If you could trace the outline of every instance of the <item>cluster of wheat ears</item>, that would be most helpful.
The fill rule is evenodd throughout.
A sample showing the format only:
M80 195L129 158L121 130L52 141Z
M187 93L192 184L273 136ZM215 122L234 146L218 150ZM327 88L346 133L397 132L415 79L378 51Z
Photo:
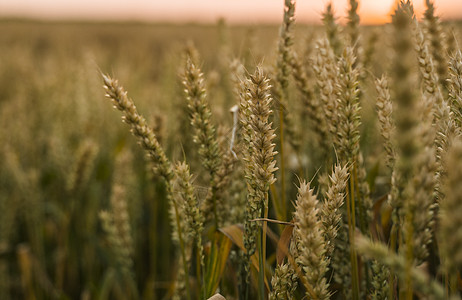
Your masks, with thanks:
M177 299L461 299L462 283L462 53L457 42L456 30L438 19L433 1L427 0L424 16L418 22L410 0L397 2L391 24L382 25L366 40L365 29L359 26L358 0L350 0L346 25L338 24L331 4L326 5L319 36L312 35L302 47L295 40L295 0L286 0L275 54L253 65L234 57L226 42L219 53L221 89L216 89L217 73L206 74L199 52L190 42L181 51L180 77L181 100L173 113L156 113L158 120L143 117L118 80L102 74L106 94L148 157L136 160L136 152L122 140L113 149L105 144L106 140L78 142L82 136L93 134L99 116L91 116L88 128L75 124L49 126L50 136L33 134L35 124L58 124L59 113L48 120L39 113L18 120L29 127L15 137L3 139L0 154L5 167L0 170L0 207L7 212L0 220L0 298L39 299L154 299L158 297ZM50 166L26 169L18 157L23 148L30 149ZM77 96L83 93L83 75L79 73L62 85L58 74L52 81L57 89L75 84ZM56 96L39 79L25 81L45 99ZM14 123L8 116L23 102L0 102L7 129ZM70 145L79 144L75 162L71 164L63 151L67 139ZM70 105L73 109L60 119L86 115L83 105ZM57 100L52 106L36 103L41 113L63 109ZM166 140L164 133L169 131L183 142L174 144ZM105 121L107 133L117 132L117 124ZM54 162L42 153L55 149ZM381 35L388 37L379 49L376 42ZM19 218L16 235L12 230L16 214ZM102 110L114 115L104 102ZM46 52L46 42L36 50ZM168 124L180 124L170 131ZM151 104L149 110L162 111Z
M400 1L392 18L394 54L388 70L376 81L376 108L388 169L386 198L372 199L361 147L361 111L365 96L361 87L369 75L359 28L358 1L351 0L346 28L336 25L331 4L322 15L326 34L315 43L314 54L309 58L310 70L293 48L294 1L286 0L274 72L256 65L254 72L246 72L237 60L232 62L232 77L237 107L232 111L236 116L235 130L229 144L221 147L210 107L205 80L196 51L190 48L186 53L182 81L198 153L203 167L209 174L209 188L204 201L198 201L187 162L172 162L168 159L153 130L137 111L134 103L116 80L107 75L103 76L107 96L123 115L123 120L149 156L154 172L164 180L171 212L173 238L179 247L180 263L174 297L208 299L219 290L225 259L234 259L238 293L229 297L243 299L292 299L303 296L309 299L391 299L398 298L459 299L462 258L462 141L460 137L462 121L462 55L460 49L450 49L443 28L435 14L433 2L426 0L427 8L422 22L417 21L410 1ZM315 178L299 178L297 198L289 198L286 192L287 155L285 147L290 147L294 158L300 158L301 131L310 131L311 151L317 151L319 160L310 162L319 170ZM130 270L128 223L121 213L125 207L115 199L112 213L101 214L114 248ZM292 79L301 96L306 122L301 126L296 124L292 103L288 102ZM238 173L246 192L242 207L231 207L230 182L237 179L233 173ZM274 223L280 237L277 246L268 247L267 237L271 237L269 223ZM222 234L240 248L232 257L226 258L231 246L219 239ZM389 214L387 221L374 215L381 206L385 206ZM429 270L429 257L440 257L435 270ZM271 264L269 250L276 252ZM309 77L316 78L313 86Z

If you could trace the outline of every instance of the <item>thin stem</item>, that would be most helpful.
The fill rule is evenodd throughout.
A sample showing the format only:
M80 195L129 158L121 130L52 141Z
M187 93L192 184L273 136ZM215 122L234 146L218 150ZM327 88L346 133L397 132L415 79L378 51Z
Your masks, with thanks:
M412 272L413 263L414 259L413 254L413 239L414 229L413 224L414 220L414 216L411 209L407 208L406 217L406 230L407 234L406 239L406 287L405 285L406 291L406 300L412 300L413 298Z
M279 116L280 142L280 146L281 168L280 167L281 174L281 208L282 220L285 221L287 220L287 212L286 197L285 190L286 192L285 181L285 170L284 147L284 118L283 114L284 114L283 110L284 108L282 104L283 103L280 103L279 110Z
M263 221L272 223L281 225L294 226L294 223L290 222L286 222L272 219L266 218L256 218L252 220L249 221ZM277 243L277 238L276 241Z
M219 226L218 221L218 216L216 200L216 190L214 187L212 190L212 202L214 218L214 222L215 230L218 230ZM213 177L214 177L213 173L212 176Z
M364 205L364 199L361 199L361 192L359 188L358 178L356 164L354 166L354 179L355 187L357 198L359 201L359 218L360 216L359 225L362 233L366 233L367 229L366 217L366 213Z
M185 275L185 282L188 298L189 300L193 299L192 298L191 292L188 275L189 277L189 270L187 262L184 241L182 236L182 232L180 219L178 210L178 206L174 200L172 200L173 205L174 205L176 220L177 227L178 231L178 235L180 246L182 257L183 264Z
M259 298L262 300L266 299L264 298L265 294L264 277L264 267L263 248L263 233L262 231L260 236L259 234L258 244L259 244L258 248L259 256Z
M277 195L276 189L274 183L270 185L271 198L273 206L275 211L276 217L279 220L283 220L283 217L280 205L280 203L279 199ZM283 228L283 226L278 226L279 231L282 232Z
M354 237L355 235L355 226L356 222L355 217L355 187L354 176L350 176L350 186L348 191L350 200L347 200L348 219L349 232L350 238L350 245L355 245ZM352 293L353 299L359 299L359 284L358 263L357 258L356 251L355 247L351 246L350 249L350 257L352 268ZM352 167L353 174L356 170L356 163L354 163Z
M390 247L393 252L397 251L396 250L397 236L397 230L398 228L396 222L393 222L391 230L390 243ZM390 268L389 283L389 299L394 299L394 276L394 272L393 268Z
M262 232L263 232L262 237L262 259L263 263L261 265L261 269L260 271L263 277L263 285L264 283L265 274L266 250L266 242L267 226L268 210L268 193L265 193L264 213L263 229ZM263 299L264 297L264 293L263 294ZM263 291L264 292L264 288Z
M199 247L197 247L196 258L196 276L197 280L200 280L201 276L201 261L200 257L201 255ZM203 297L205 300L205 293L205 289L203 289ZM201 283L198 284L201 285ZM202 284L203 286L203 283Z

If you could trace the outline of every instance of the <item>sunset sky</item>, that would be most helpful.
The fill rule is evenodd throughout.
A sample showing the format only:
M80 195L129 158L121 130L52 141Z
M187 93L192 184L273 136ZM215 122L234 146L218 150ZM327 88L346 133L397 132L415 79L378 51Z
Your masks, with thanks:
M281 20L283 0L109 0L8 0L0 0L0 17L28 17L48 19L80 19L129 20L138 20L154 22L166 21L171 22L213 22L223 16L229 23L242 23L277 22ZM360 14L362 22L366 24L374 24L388 22L390 13L396 0L362 0L360 4ZM299 22L320 22L320 15L329 0L298 0L297 5L296 17ZM436 0L437 12L444 19L462 18L462 0ZM332 0L337 15L343 17L347 8L347 0ZM416 12L420 16L424 6L424 0L415 1Z

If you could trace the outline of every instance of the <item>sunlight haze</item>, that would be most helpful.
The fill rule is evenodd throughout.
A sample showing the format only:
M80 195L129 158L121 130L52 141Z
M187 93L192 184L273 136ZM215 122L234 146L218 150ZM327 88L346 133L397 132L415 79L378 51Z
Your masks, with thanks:
M109 2L100 0L68 0L64 1L48 0L1 0L0 5L0 17L22 17L59 20L64 19L103 20L136 20L154 22L213 22L223 16L229 23L272 23L281 21L283 1L279 0L173 0L168 1L152 0L113 0ZM377 24L389 22L395 0L362 0L359 12L363 24ZM328 0L298 0L297 5L297 10L296 14L298 22L311 23L319 23L321 14ZM457 19L462 17L462 0L437 0L437 14L444 19ZM348 0L332 0L333 5L340 22L343 22ZM417 14L419 17L424 8L424 0L414 2Z

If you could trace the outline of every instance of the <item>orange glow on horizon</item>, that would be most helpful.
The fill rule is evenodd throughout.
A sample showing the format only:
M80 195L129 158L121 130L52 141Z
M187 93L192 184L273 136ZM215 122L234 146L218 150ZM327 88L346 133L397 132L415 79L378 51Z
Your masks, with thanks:
M365 25L380 25L388 23L391 21L391 17L390 16L386 16L374 14L371 14L367 15L363 15L361 18L361 23Z
M109 6L105 0L68 0L64 1L46 0L0 0L0 17L5 16L26 17L46 19L72 19L95 20L137 20L153 22L193 22L206 23L215 22L218 18L223 17L230 23L245 23L249 24L268 23L280 23L282 19L283 0L170 0L166 1L154 0L112 0ZM322 13L327 3L331 1L340 23L344 23L349 0L298 0L296 4L296 18L299 23L320 23ZM382 24L392 21L390 16L397 0L360 0L359 13L362 24ZM436 12L444 19L453 19L462 18L462 0L435 0ZM420 16L425 9L424 4L425 0L414 1L416 15Z

